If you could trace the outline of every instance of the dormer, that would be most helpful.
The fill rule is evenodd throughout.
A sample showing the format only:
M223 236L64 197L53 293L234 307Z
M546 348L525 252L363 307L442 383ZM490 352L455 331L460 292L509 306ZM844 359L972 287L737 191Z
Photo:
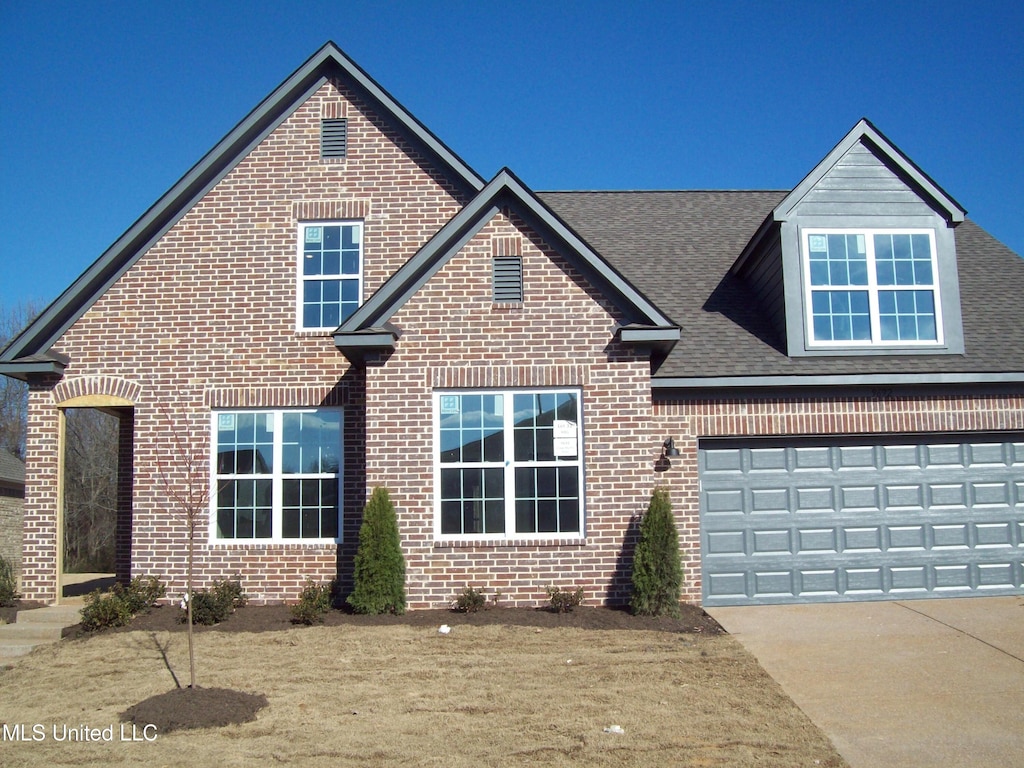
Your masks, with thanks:
M897 354L964 354L954 227L965 219L965 211L866 119L862 119L846 136L772 211L731 269L753 287L785 342L789 357Z

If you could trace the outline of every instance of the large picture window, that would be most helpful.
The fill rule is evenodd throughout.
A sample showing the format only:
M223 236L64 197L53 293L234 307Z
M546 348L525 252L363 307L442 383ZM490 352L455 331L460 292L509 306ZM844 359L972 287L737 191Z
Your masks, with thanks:
M807 277L806 300L810 343L817 346L904 345L937 345L942 342L934 236L930 230L839 230L829 231L805 230L803 234L804 269Z
M334 330L357 309L361 301L362 257L362 222L317 222L301 224L299 233L298 298L298 325L301 329Z
M339 536L342 416L340 409L216 412L213 416L213 538L220 540L337 540Z
M436 425L436 465L437 533L441 538L582 537L583 527L582 462L583 455L580 393L574 390L443 392L435 393Z

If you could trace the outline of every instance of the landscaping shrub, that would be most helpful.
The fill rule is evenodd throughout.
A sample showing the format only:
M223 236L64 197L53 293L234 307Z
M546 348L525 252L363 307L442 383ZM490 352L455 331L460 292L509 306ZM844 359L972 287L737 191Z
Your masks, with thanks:
M192 594L192 616L194 624L213 625L224 621L239 607L245 605L246 599L240 581L239 579L217 582L208 590L194 590ZM187 608L182 608L181 623L187 622Z
M467 586L463 590L455 599L452 606L453 610L465 613L471 613L488 608L488 603L486 595L482 590L478 590L471 586ZM491 600L491 607L497 607L502 594L496 591Z
M647 511L640 524L640 536L635 551L632 575L633 591L630 606L635 615L678 617L681 582L681 564L676 527L667 490L658 488L653 494Z
M14 606L20 596L17 592L17 582L12 565L4 558L0 555L0 607Z
M394 613L403 615L406 606L405 587L405 565L400 543L394 507L385 488L375 488L365 508L359 534L359 542L354 561L354 590L346 600L357 613L368 614Z
M548 587L547 592L549 599L549 605L551 610L558 613L564 613L571 612L574 607L581 605L584 597L584 591L582 587L578 587L575 591L562 590L558 587Z
M166 587L157 577L152 576L148 577L134 577L126 588L116 584L112 591L119 594L133 616L151 610L166 593Z
M318 622L322 622L324 616L331 608L332 597L334 582L318 584L310 580L300 594L299 602L290 609L293 615L292 622L308 625Z
M87 631L94 631L127 625L135 616L148 611L164 596L166 589L158 577L136 577L130 581L128 585L115 584L108 593L103 593L98 589L85 597L85 606L81 611L83 628Z

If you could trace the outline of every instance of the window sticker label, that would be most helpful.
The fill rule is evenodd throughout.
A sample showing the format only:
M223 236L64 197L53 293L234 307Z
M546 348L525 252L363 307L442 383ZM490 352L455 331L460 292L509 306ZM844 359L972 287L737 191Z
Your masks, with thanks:
M442 414L456 414L460 413L460 408L459 397L456 395L442 395L440 398L440 409Z
M361 238L361 226L353 226L351 229L351 234L352 244L356 245L360 244Z
M559 458L564 457L575 457L577 454L577 441L575 435L571 438L565 437L555 437L553 441L553 451L555 456Z
M823 235L809 235L809 250L816 252L827 251L827 238Z
M274 430L274 414L268 412L265 416L265 428L268 433L273 434Z
M553 437L556 439L575 439L577 434L577 426L575 422L567 420L563 420L555 419L553 426Z
M218 415L218 428L221 430L233 430L235 425L234 414L228 413L223 413Z
M323 236L323 228L318 226L309 226L305 228L305 243L321 243Z

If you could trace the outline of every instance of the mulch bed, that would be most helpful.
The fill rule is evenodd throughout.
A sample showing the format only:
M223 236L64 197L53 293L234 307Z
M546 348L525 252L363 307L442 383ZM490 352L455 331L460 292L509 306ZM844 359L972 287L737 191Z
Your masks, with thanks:
M437 628L444 624L454 627L461 625L512 625L544 628L567 627L594 630L648 630L679 633L724 634L722 627L698 606L682 605L680 618L634 616L625 609L581 606L567 613L557 613L545 608L522 608L500 607L469 613L465 613L444 609L410 611L403 615L363 615L333 609L324 617L323 626L364 626L397 625ZM226 622L212 626L196 626L195 631L260 632L294 629L290 607L285 605L252 606L246 605L236 610ZM185 631L186 627L180 620L181 612L177 607L164 605L137 617L127 626L116 631Z
M130 708L121 714L121 722L134 723L142 729L155 725L159 734L180 730L220 727L254 721L259 710L267 706L266 696L219 688L199 688L174 689L150 698Z

